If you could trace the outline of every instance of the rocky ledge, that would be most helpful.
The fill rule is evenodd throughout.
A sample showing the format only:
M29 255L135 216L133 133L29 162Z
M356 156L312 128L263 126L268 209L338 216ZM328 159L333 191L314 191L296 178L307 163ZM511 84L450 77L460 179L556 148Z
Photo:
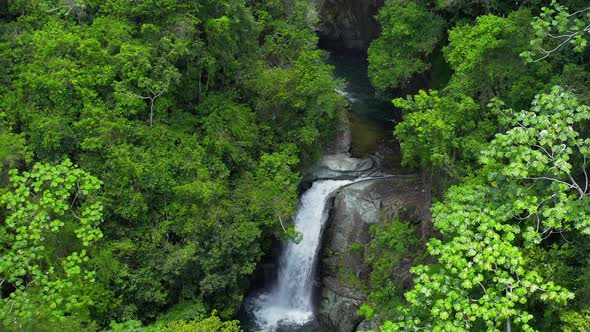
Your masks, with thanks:
M377 157L373 156L369 156L369 158L364 159L349 157L348 154L336 154L334 155L328 155L321 159L316 166L313 171L307 173L303 181L311 183L318 180L325 180L329 179L334 180L356 179L359 178L384 176L384 174L381 170L381 160Z

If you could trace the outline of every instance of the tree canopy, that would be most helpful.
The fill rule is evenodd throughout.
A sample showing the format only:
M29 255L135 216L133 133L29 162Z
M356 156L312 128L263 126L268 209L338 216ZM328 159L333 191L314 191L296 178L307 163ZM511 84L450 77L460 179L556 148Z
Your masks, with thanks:
M449 29L441 51L452 73L444 86L393 100L393 104L402 111L403 119L393 131L401 145L404 164L419 169L435 178L431 188L436 196L432 209L432 231L428 238L417 238L418 231L393 234L394 228L374 240L387 235L399 244L415 242L417 248L401 247L398 260L412 260L413 284L394 284L390 301L377 296L385 292L387 273L399 272L399 263L373 265L373 274L379 278L361 312L365 317L382 323L381 331L477 331L481 330L570 331L587 329L590 270L588 239L590 224L589 184L587 161L590 151L589 124L590 113L586 75L590 72L586 42L590 19L587 3L575 1L561 2L529 2L519 7L504 1L440 1L424 9L444 19ZM409 47L419 38L394 42L395 48ZM384 31L398 26L396 22L382 21ZM439 22L422 25L422 30L435 29ZM394 74L384 79L392 85L399 81ZM389 2L387 6L400 6L403 1ZM380 63L369 57L375 67Z
M324 51L317 50L311 3L293 1L96 1L31 0L0 3L0 140L2 212L0 231L0 329L14 330L61 326L70 331L110 329L127 330L152 324L178 331L218 329L231 332L239 329L235 322L229 322L241 304L251 275L274 241L298 238L289 222L297 202L298 172L315 160L333 135L333 120L344 104Z
M318 22L312 1L184 0L21 0L0 2L0 327L1 331L242 331L236 316L255 271L276 242L300 240L290 219L295 213L300 175L318 158L336 133L336 124L346 110L347 101L335 91L341 87L314 30ZM399 219L372 227L367 252L368 297L359 312L383 331L426 330L440 331L495 330L583 331L590 329L590 180L588 176L590 105L590 8L584 0L545 1L465 0L386 0L376 16L382 30L367 51L368 75L380 98L395 95L392 106L403 115L393 132L400 144L404 166L421 173L434 197L431 218L418 225Z

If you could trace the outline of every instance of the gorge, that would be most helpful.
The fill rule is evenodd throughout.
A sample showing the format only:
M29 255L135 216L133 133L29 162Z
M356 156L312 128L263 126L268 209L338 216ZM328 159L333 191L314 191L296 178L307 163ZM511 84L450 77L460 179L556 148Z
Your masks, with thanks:
M427 214L425 189L415 175L405 173L399 165L399 151L391 147L397 145L393 140L392 131L395 113L390 103L383 102L376 98L367 76L367 65L362 51L353 51L341 46L330 49L330 63L335 66L335 76L346 84L339 93L348 99L349 111L341 121L340 133L323 158L303 176L302 181L307 191L302 194L294 223L303 236L302 243L288 243L281 253L276 265L276 279L267 280L262 288L254 291L245 304L246 317L244 326L249 331L292 331L305 332L326 331L353 332L360 326L370 327L371 322L364 322L357 312L367 296L364 284L368 285L369 267L365 256L371 240L369 232L371 225L391 221L402 215L407 219L418 221ZM354 252L351 248L361 245L361 250ZM355 285L352 279L359 281Z

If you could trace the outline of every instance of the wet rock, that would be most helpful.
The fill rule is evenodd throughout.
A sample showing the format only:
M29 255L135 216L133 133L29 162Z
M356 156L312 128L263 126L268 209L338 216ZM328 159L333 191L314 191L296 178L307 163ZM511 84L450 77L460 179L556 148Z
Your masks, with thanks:
M380 331L379 326L375 321L371 320L372 321L364 320L357 326L356 331L358 332L373 331L378 332Z
M384 0L315 0L317 10L320 22L317 28L319 34L325 39L341 43L345 48L363 50L368 48L371 41L376 38L379 32L379 26L374 17L378 13L378 9L383 5Z
M319 317L321 323L331 331L340 332L354 332L363 320L357 313L361 304L365 302L370 270L366 257L367 247L371 239L369 231L370 226L377 223L392 221L396 216L408 220L418 220L429 205L425 200L427 196L422 185L413 174L403 176L391 176L360 181L341 188L334 193L329 220L324 233L322 250L320 254L319 279L320 284Z
M332 179L339 180L384 176L379 158L372 156L366 159L354 158L351 157L347 154L335 154L323 157L313 169L306 174L302 181L306 183L311 183L318 180Z
M328 146L326 150L326 154L331 155L346 154L350 153L352 138L351 124L347 114L348 108L341 110L341 111L337 117L336 130L336 134L333 143Z
M362 318L358 317L356 312L364 300L364 294L353 288L339 285L339 281L334 278L328 278L324 281L326 285L331 284L331 287L324 287L322 294L322 303L319 315L331 323L329 325L322 321L328 327L330 331L354 331L356 326L361 322ZM335 292L340 290L342 293Z

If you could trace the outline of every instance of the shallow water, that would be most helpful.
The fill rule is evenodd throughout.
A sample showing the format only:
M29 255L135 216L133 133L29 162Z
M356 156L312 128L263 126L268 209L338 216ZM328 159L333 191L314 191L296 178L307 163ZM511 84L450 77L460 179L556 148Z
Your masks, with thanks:
M347 52L331 52L329 63L335 67L335 76L345 82L345 87L338 91L350 101L350 110L349 117L351 125L352 139L351 152L354 157L364 157L378 150L379 144L392 138L395 120L398 116L391 102L386 102L375 97L375 91L371 85L367 72L368 64L364 56L357 53Z

